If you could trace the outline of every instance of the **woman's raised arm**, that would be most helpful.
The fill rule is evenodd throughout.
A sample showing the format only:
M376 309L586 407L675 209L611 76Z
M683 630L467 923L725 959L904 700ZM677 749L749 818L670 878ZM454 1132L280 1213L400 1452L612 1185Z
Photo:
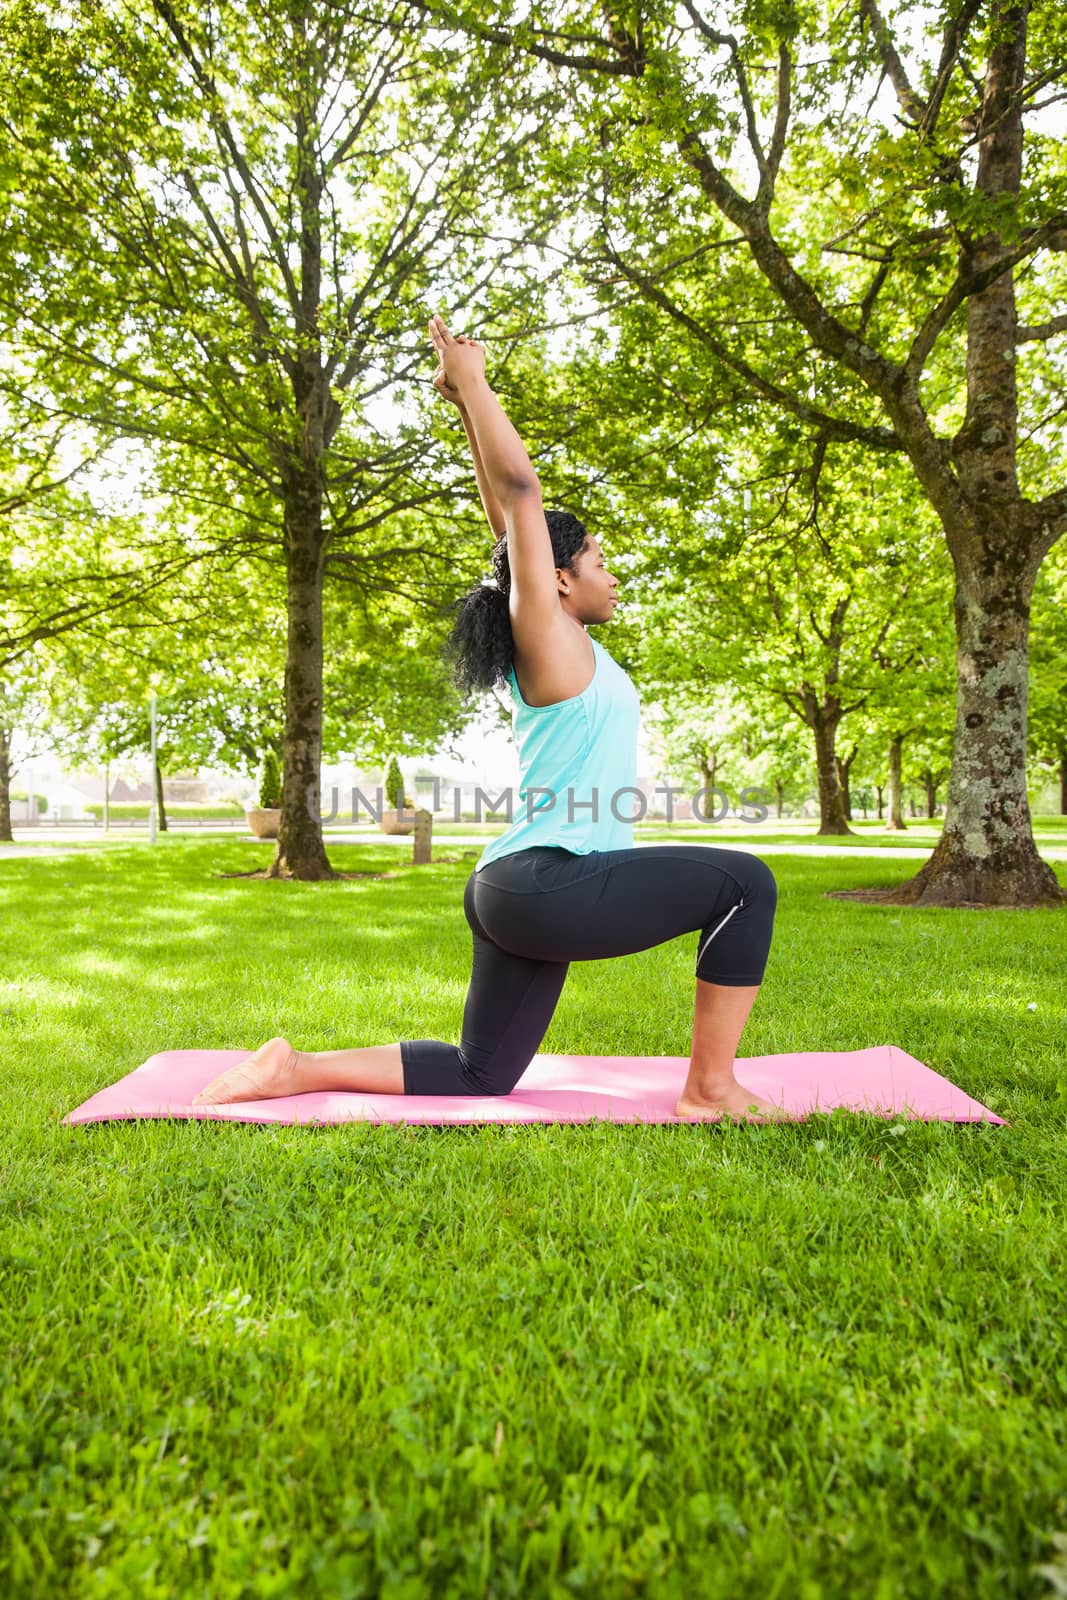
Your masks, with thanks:
M485 349L477 342L457 341L438 315L430 320L430 334L450 385L457 390L479 451L488 488L501 506L507 533L513 609L558 611L558 596L551 540L542 510L540 482L525 447L485 378Z
M449 382L442 362L433 378L433 386L440 395L456 407L465 431L473 462L480 497L487 520L496 538L504 534L506 527L503 511L490 484L482 461L475 434L463 400L458 391ZM461 335L457 342L466 342Z

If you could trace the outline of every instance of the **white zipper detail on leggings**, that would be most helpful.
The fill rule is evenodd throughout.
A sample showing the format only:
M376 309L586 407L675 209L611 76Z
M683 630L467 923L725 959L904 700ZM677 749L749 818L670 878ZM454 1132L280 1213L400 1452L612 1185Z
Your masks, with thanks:
M696 964L698 966L707 947L738 909L743 906L743 896L737 906L733 907L720 922L714 930L710 933L698 952Z

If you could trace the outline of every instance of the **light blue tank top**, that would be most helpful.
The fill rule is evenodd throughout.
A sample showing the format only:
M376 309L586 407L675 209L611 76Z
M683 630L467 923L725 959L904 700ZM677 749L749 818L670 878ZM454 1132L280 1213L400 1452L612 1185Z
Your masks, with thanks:
M582 693L544 707L531 707L523 700L513 668L507 676L514 704L513 727L521 773L519 793L508 829L488 845L475 867L479 870L497 858L536 846L558 846L577 854L633 847L633 816L639 808L636 785L636 751L640 701L631 679L591 635L595 663L593 677Z

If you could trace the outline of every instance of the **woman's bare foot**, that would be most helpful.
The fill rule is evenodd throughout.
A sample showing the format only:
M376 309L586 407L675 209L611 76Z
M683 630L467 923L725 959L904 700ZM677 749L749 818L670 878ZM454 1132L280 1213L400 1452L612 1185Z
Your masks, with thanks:
M248 1058L232 1067L210 1083L192 1099L192 1105L213 1105L282 1097L301 1092L295 1082L298 1055L285 1038L278 1037L270 1040Z
M739 1120L760 1122L790 1120L782 1107L762 1098L735 1081L719 1095L712 1098L700 1098L682 1095L673 1111L681 1119L705 1121Z

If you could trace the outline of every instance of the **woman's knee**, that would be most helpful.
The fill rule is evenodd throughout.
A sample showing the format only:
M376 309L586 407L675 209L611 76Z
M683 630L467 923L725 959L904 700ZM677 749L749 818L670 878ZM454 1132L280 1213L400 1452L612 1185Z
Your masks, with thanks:
M745 855L743 864L738 870L737 875L743 899L745 905L759 904L773 912L776 907L778 895L777 882L769 866L759 857Z
M479 1052L471 1049L469 1045L460 1044L459 1053L463 1080L469 1095L492 1097L509 1095L525 1072L529 1062L517 1064L514 1058L508 1061L502 1062L496 1059L494 1052Z

